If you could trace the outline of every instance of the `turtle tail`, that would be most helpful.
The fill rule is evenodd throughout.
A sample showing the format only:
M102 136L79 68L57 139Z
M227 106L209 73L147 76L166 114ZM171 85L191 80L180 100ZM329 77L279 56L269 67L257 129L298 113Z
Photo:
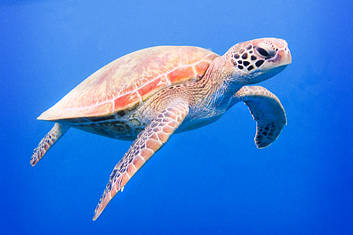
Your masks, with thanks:
M35 166L38 162L55 143L65 134L69 127L70 126L63 125L56 122L53 127L45 136L39 143L37 148L34 149L30 162L32 166Z

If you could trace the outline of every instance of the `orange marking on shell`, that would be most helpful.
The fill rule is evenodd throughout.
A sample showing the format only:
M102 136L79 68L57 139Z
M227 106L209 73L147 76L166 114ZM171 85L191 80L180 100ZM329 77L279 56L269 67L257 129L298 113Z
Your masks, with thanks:
M139 98L136 92L134 92L120 97L116 99L115 98L114 105L114 110L119 110L124 109L128 107L132 104L133 104L139 100Z
M136 157L135 159L134 157L133 163L136 169L139 169L144 163L144 162L140 157Z
M187 67L179 68L175 70L174 71L169 73L168 76L169 80L173 83L181 82L187 80L195 76L194 72L191 66L189 66Z
M142 87L138 90L139 94L144 98L149 96L147 95L151 92L154 92L154 90L159 89L166 86L167 84L167 82L166 81L161 79L162 78L159 78L155 80Z
M198 76L201 77L205 74L206 71L209 66L209 63L207 62L201 62L195 65L195 69L197 73Z

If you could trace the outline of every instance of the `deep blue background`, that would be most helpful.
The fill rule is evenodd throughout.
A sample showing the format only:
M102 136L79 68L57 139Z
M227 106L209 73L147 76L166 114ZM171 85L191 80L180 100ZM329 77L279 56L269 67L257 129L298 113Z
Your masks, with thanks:
M353 54L352 5L349 1L268 0L264 1L166 1L18 1L2 0L0 4L0 98L1 104L0 127L1 158L0 171L1 195L0 234L218 234L353 234L353 119L352 58ZM32 150L51 127L51 123L37 121L36 117L56 102L83 79L107 63L129 52L156 45L191 45L205 47L222 54L237 42L268 36L280 37L288 40L294 63L276 77L261 83L279 97L287 111L288 122L277 142L263 150L256 149L253 140L255 125L245 105L239 103L215 123L195 131L175 135L163 149L156 154L112 202L96 222L91 221L94 209L107 182L111 170L129 147L129 142L118 141L72 129L65 136L36 167L32 168L29 163Z

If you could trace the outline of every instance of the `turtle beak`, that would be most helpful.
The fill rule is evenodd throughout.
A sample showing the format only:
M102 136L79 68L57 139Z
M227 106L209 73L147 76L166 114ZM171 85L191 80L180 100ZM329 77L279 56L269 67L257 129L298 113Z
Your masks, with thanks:
M292 60L291 54L289 49L290 48L286 47L284 48L280 50L279 49L278 56L279 64L278 64L279 66L286 65L287 65L291 64Z
M272 59L269 60L269 62L273 62L276 66L283 66L291 64L292 60L291 54L289 48L288 49L288 44L285 40L279 39L273 39L273 43L278 49L277 55Z

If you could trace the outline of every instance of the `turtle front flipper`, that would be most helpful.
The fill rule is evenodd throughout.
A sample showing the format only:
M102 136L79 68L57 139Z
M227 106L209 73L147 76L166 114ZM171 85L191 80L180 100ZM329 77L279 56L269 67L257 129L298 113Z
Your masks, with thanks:
M97 219L111 199L120 191L122 191L125 185L136 172L150 159L152 155L158 151L161 147L169 138L183 121L189 111L188 103L183 100L174 100L172 104L165 109L156 117L147 126L138 136L122 159L120 160L111 173L109 181L103 194L95 210L95 214L93 220Z
M40 142L38 145L38 147L34 149L30 162L32 166L35 166L38 162L39 160L43 158L46 153L60 138L62 136L65 134L69 127L56 122L53 127Z
M266 147L276 140L280 133L283 127L286 123L286 117L285 112L278 98L272 93L268 90L260 86L243 86L234 96L235 98L240 100L244 102L248 107L253 117L257 124L257 128L256 132L255 141L257 147L262 148Z

